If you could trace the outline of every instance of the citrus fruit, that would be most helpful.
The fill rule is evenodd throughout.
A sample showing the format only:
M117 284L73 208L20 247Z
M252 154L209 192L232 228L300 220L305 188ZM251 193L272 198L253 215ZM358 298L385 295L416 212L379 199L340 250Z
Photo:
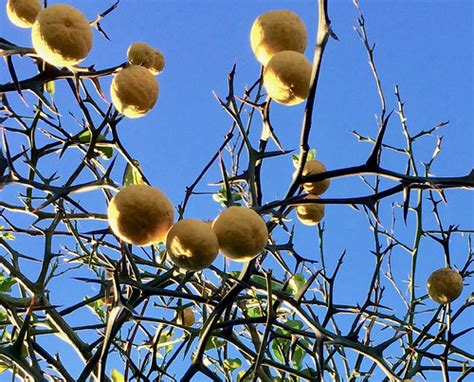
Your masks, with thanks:
M195 318L194 313L191 307L185 307L187 308L177 310L176 324L181 325L188 327L192 326L195 322Z
M288 10L272 10L261 15L255 20L252 26L250 34L251 47L257 59L262 65L266 65L273 55L281 51L288 50L304 53L307 43L307 31L304 23L298 15Z
M263 82L269 96L277 102L289 106L298 104L304 101L309 96L309 89L312 67L308 59L301 53L287 50L278 53L274 55L265 67L264 72Z
M23 28L29 28L33 25L38 14L41 10L42 6L40 0L8 0L6 5L7 15L10 21L16 26Z
M132 65L117 73L114 78L111 85L111 96L113 104L118 111L127 117L132 118L138 118L147 114L153 107L158 99L159 87L157 80L145 67L138 65Z
M307 182L302 185L303 188L307 193L312 194L320 195L327 191L329 187L330 183L330 179L326 179L316 182ZM321 161L317 160L311 160L306 162L302 174L302 176L319 174L327 171L324 165Z
M151 46L146 43L142 42L135 42L130 45L127 51L128 61L131 65L141 65L147 68L151 68L153 65L155 57L155 51Z
M311 226L317 225L322 219L325 211L324 204L320 203L316 204L304 204L298 205L296 213L298 218L300 222L306 225ZM309 195L304 199L319 199L319 196L315 195Z
M160 74L163 70L165 66L165 59L163 55L160 50L155 49L154 52L154 60L153 65L149 68L152 74L156 75Z
M128 186L119 191L111 200L108 209L108 221L111 229L119 238L127 243L143 246L150 245L164 240L169 229L172 226L174 217L174 210L172 205L166 195L156 188L144 184Z
M167 252L174 264L181 268L192 271L198 271L210 266L217 256L219 249L218 240L210 225L202 221L195 219L183 219L174 224L169 231L166 238L166 244Z
M268 231L265 222L259 214L252 209L239 206L232 206L223 211L217 216L212 225L212 228L217 236L221 253L231 259L244 262L252 259L258 255L264 248L268 240Z
M65 4L54 4L40 11L32 28L32 40L33 46L39 56L50 64L58 66L72 66L77 64L84 60L92 48L93 42L93 33L88 21L82 12L75 8Z
M461 294L463 287L463 279L459 272L450 268L442 268L433 272L429 277L427 283L427 288L429 296L436 302L440 304L446 304L453 301Z

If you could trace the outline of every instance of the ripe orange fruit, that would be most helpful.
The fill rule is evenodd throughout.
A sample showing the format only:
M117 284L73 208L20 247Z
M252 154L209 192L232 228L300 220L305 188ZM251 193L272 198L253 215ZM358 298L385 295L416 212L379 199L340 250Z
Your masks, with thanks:
M452 302L461 294L463 287L463 279L459 272L450 268L442 268L433 272L429 277L427 281L427 288L429 296L436 302L440 304L446 304Z
M317 204L302 204L297 206L296 214L301 223L306 225L311 226L317 225L321 221L324 216L325 211L324 204L319 203ZM304 199L319 199L319 195L309 195Z
M174 210L172 205L166 195L156 188L143 184L138 185L134 185L121 189L112 199L108 207L108 221L111 229L119 238L125 242L141 246L150 245L164 240L169 229L172 226L174 218Z
M264 71L263 82L268 95L274 100L279 103L290 106L298 104L304 101L309 96L309 88L312 70L312 66L308 59L301 53L287 50L275 54L266 65Z
M159 89L158 81L149 70L142 66L138 65L131 65L116 74L112 82L110 91L113 104L118 111L129 118L138 118L147 114L153 107L158 99Z
M213 222L212 228L217 236L221 253L232 260L244 262L252 259L258 255L264 248L268 240L268 231L265 222L259 214L252 209L239 206L232 206L220 213Z
M10 21L16 26L23 28L31 28L33 25L38 14L41 10L42 6L40 0L8 0L6 5L7 15Z
M33 46L40 57L50 64L58 66L72 66L77 64L84 60L92 48L93 42L93 33L88 21L82 12L75 8L65 4L54 4L40 11L32 28L32 40Z
M202 221L195 219L183 219L174 224L169 231L166 238L166 244L167 252L174 264L187 270L194 271L198 271L210 266L217 256L219 249L219 244L216 236L210 225Z
M288 10L272 10L261 15L255 20L252 26L250 34L251 47L257 59L262 65L266 65L268 62L276 53L287 50L304 53L307 43L307 31L304 23L298 15Z

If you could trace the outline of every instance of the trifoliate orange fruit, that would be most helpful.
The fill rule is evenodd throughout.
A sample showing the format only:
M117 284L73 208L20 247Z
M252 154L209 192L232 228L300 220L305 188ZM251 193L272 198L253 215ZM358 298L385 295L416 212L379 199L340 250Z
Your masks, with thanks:
M192 271L198 271L210 266L217 256L219 249L219 244L216 235L209 224L196 219L183 219L174 224L169 231L166 238L166 244L167 252L174 264L181 268Z
M461 294L463 287L463 279L459 272L450 268L442 268L433 272L429 277L427 283L427 288L429 296L436 302L440 304L446 304L453 301Z
M183 309L179 309L177 312L176 322L178 325L182 325L188 327L192 326L195 322L195 318L194 313L191 307L187 307Z
M38 14L41 10L42 6L40 0L8 0L6 5L7 15L10 21L16 26L23 28L31 28L33 25Z
M273 55L279 52L287 50L304 53L307 43L307 31L304 23L298 15L288 10L273 10L260 15L254 22L251 29L250 37L252 49L257 59L262 65L266 65Z
M125 242L141 246L150 245L164 240L169 229L172 226L174 217L174 210L172 205L166 195L156 188L143 184L126 187L119 191L111 200L108 209L108 221L111 229L119 238Z
M157 80L145 67L138 65L132 65L117 73L112 82L110 91L113 104L118 111L127 117L132 118L138 118L147 114L153 107L158 99L159 87Z
M154 52L154 61L153 65L149 68L152 74L156 75L160 74L163 70L165 66L165 59L161 51L155 49Z
M130 45L127 52L128 62L132 65L139 65L143 66L147 68L152 68L154 61L154 57L155 51L151 46L146 43L142 42L135 42Z
M298 218L300 222L306 225L311 226L317 225L322 219L325 211L324 204L320 203L316 204L304 204L298 205L296 213ZM319 196L315 195L309 195L304 199L319 199Z
M321 181L315 182L307 182L302 185L304 190L309 194L322 195L329 188L330 182L329 178ZM327 171L324 165L321 161L317 160L311 160L306 162L302 174L302 176L319 174Z
M308 59L301 53L290 51L283 51L274 55L265 67L263 81L268 95L277 102L289 106L298 104L304 101L309 96L309 89L312 67Z
M40 57L50 64L58 66L72 66L77 64L84 60L92 48L93 42L93 33L88 21L82 12L75 8L65 4L54 4L40 11L33 25L32 32L32 40L33 46Z
M252 259L258 255L264 248L268 240L268 231L265 222L259 214L252 209L239 206L233 206L219 213L211 226L217 236L221 253L231 259L244 262Z

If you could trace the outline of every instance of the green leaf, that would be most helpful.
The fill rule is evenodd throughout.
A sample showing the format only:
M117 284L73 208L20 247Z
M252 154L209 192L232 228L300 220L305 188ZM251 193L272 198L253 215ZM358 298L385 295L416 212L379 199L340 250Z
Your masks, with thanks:
M111 376L112 382L125 382L124 377L122 374L115 369L112 369L111 374Z
M0 238L2 238L6 240L14 240L15 238L13 234L9 232L4 232L5 228L4 226L0 226Z
M294 368L298 370L301 370L302 366L302 362L306 354L305 350L298 346L297 346L294 351L292 357L292 363Z
M299 273L293 275L288 284L288 289L291 294L296 295L304 286L306 281L303 275Z
M316 149L311 149L308 153L306 161L309 161L315 159L317 153ZM300 158L300 154L295 154L293 155L292 156L293 164L296 169L298 168Z
M110 159L113 155L113 149L112 147L100 145L100 142L104 142L106 140L104 136L100 133L97 139L95 147L96 149L95 151L104 159ZM90 143L92 138L91 133L89 130L84 130L78 137L81 142L86 143Z
M139 171L138 171L128 163L125 169L123 178L122 183L123 187L127 187L132 185L136 185L143 184L145 183ZM133 163L141 170L140 164L137 160L133 160Z
M227 370L232 371L241 367L242 363L242 362L240 359L236 358L234 359L225 359L223 363L224 363L224 368Z
M207 342L205 346L205 349L208 350L215 349L224 346L225 342L215 337L211 337Z
M251 278L251 280L257 284L259 286L266 289L267 288L266 283L266 278L259 275L252 275ZM277 291L282 291L283 287L283 284L277 281L272 281L271 284L272 290Z
M55 85L54 81L49 81L44 85L45 91L46 91L52 95L54 95L55 91Z
M7 276L6 276L2 273L0 273L0 293L7 293L11 291L11 287L15 284L16 284L16 280L14 278Z

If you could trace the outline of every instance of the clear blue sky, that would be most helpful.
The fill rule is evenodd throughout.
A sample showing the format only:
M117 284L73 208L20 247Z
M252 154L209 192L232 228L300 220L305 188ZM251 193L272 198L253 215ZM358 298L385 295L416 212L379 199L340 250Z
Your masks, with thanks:
M149 180L167 194L175 205L183 200L185 187L190 184L219 146L231 123L212 95L213 90L223 98L226 94L226 77L233 64L237 63L236 88L239 92L258 77L260 68L252 53L249 42L250 27L257 16L270 9L291 9L300 15L307 25L309 36L307 58L312 58L316 31L317 9L315 1L146 1L122 0L118 8L103 21L102 25L112 41L107 41L95 32L94 48L83 65L95 64L96 68L110 67L125 61L129 43L144 41L163 51L166 59L165 71L159 76L160 94L157 105L145 118L122 121L119 131L131 154L139 160ZM393 90L395 83L399 85L411 131L428 129L443 121L449 121L449 126L438 132L444 136L442 152L432 170L436 176L466 175L473 166L473 35L473 5L471 1L373 1L361 1L370 40L376 44L375 57L390 111L397 107ZM375 136L377 129L374 115L379 113L380 107L366 54L354 28L357 14L351 0L329 0L329 12L333 28L341 41L330 40L325 54L317 96L310 144L329 170L363 163L372 146L357 141L349 131L356 130L365 135ZM327 206L325 221L329 264L333 265L344 248L348 252L341 274L337 295L340 303L352 303L365 297L367 283L365 269L372 265L372 239L364 216L347 207ZM304 106L288 108L275 104L271 107L273 124L285 149L297 149ZM289 156L268 162L264 170L264 201L268 202L283 196L291 179L293 167ZM469 191L448 191L449 206L441 205L446 224L457 224L466 229L473 229L473 198ZM421 247L419 286L424 289L424 280L431 271L444 265L441 247L428 242ZM0 9L0 36L23 46L31 46L30 31L16 28L8 22L4 9ZM187 216L212 220L221 208L209 196L193 198ZM327 197L345 197L368 193L364 185L357 179L334 180ZM298 225L297 248L306 258L315 256L316 230ZM68 1L85 12L90 20L114 2ZM458 240L451 249L454 264L462 265L467 255L467 240ZM387 143L398 144L403 140L399 120L395 114L387 135ZM65 304L80 285L71 279L71 285L56 292L57 303ZM382 165L403 172L405 163L394 154L384 153ZM436 141L433 137L418 146L419 160L429 160ZM218 190L205 185L220 178L220 170L216 165L198 189L202 191ZM399 252L399 266L395 271L399 280L407 280L406 254ZM398 223L410 244L414 233L412 219L405 229L398 210ZM34 70L25 60L15 59L21 78ZM6 65L1 64L0 83L9 81ZM389 211L391 203L402 200L400 194L381 204ZM73 98L61 100L65 108L73 108ZM108 98L110 77L101 83ZM459 303L472 291L472 286L466 286ZM105 203L95 203L98 212L105 212ZM59 161L58 166L66 172L69 164ZM114 174L120 180L122 167ZM26 247L35 248L31 243L21 243ZM391 224L388 214L384 223ZM393 305L399 304L393 294ZM427 203L426 215L431 213ZM215 264L223 264L220 257Z

